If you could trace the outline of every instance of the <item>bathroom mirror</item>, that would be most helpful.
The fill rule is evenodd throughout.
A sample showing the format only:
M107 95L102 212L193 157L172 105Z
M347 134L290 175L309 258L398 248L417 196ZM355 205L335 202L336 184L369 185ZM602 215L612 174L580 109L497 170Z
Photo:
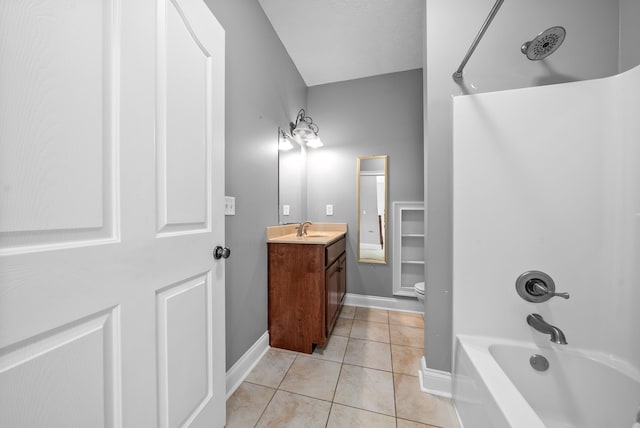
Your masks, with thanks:
M370 263L387 264L387 258L387 185L387 155L380 156L364 156L358 157L357 168L357 186L358 232L357 243L358 261L364 263Z
M306 149L297 143L291 143L292 148L287 150L280 149L278 153L278 207L279 211L278 218L279 224L295 223L299 223L306 220Z

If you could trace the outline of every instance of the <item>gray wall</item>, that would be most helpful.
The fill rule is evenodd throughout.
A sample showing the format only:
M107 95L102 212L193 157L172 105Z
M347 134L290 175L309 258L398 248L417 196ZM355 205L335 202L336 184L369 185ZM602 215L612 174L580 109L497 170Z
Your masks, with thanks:
M277 128L287 126L289 122L306 103L306 86L257 1L206 0L209 7L225 29L226 35L226 195L236 196L236 216L226 216L226 243L232 250L232 256L226 262L226 357L227 369L232 366L267 329L267 280L265 228L277 224L278 177Z
M619 61L620 67L620 72L626 71L640 63L640 0L620 0L620 57Z
M601 77L615 74L618 70L619 14L618 1L586 0L536 0L520 0L505 2L465 69L464 83L460 85L454 83L451 78L491 8L493 1L462 0L427 0L426 16L425 71L425 138L426 258L425 341L429 348L425 355L428 368L446 371L451 370L452 326L452 263L452 97L456 95L542 85ZM553 25L563 25L567 30L567 38L557 52L543 61L531 62L518 51L522 43L531 39L540 32ZM542 117L532 119L533 126L543 125L544 121Z
M347 275L347 293L392 297L392 248L388 253L388 265L357 263L357 221L356 180L357 157L371 155L389 155L389 211L392 201L423 201L423 102L422 69L408 71L310 87L308 91L308 113L320 127L320 135L325 147L308 151L308 216L311 221L324 222L348 222ZM334 204L334 216L325 216L325 204ZM391 243L391 228L388 229L387 242Z

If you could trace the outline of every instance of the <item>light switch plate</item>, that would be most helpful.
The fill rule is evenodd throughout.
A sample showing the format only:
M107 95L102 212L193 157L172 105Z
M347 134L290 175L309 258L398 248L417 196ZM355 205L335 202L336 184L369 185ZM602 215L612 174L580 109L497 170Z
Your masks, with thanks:
M235 197L227 196L225 196L225 215L235 215Z
M331 216L333 215L333 205L331 204L327 204L326 207L326 215Z

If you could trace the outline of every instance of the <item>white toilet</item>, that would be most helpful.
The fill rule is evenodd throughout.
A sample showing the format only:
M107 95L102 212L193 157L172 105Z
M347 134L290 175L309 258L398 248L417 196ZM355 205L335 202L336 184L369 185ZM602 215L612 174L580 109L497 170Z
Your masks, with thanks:
M415 284L414 288L415 294L417 298L420 303L424 303L425 289L425 283L423 282L419 282Z

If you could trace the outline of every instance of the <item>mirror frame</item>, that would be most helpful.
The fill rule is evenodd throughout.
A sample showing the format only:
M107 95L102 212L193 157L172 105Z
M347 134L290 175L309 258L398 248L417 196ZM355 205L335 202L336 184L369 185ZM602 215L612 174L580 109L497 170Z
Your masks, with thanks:
M388 243L387 234L388 228L388 155L377 155L375 156L359 156L357 159L357 261L361 263L387 264L387 255ZM365 258L361 256L361 199L361 161L381 159L383 160L383 174L385 179L384 194L384 209L382 235L383 259Z

